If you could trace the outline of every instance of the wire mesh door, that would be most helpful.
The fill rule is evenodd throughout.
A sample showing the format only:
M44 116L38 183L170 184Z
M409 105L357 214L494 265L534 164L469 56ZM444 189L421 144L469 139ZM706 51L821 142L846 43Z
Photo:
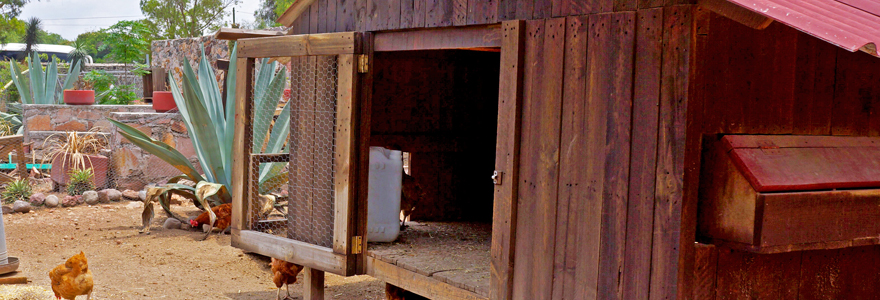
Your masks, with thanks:
M241 124L242 145L235 145L242 154L236 154L238 165L247 165L247 172L233 177L241 181L243 193L235 193L234 202L243 206L233 212L242 214L232 222L240 226L240 231L233 230L233 246L328 272L344 275L354 275L358 255L364 243L355 232L355 162L356 154L354 133L359 33L335 33L240 40L238 69L249 75L238 78L237 93L247 117L237 121L237 128ZM274 65L258 60L270 56L283 63ZM282 93L284 79L290 89Z

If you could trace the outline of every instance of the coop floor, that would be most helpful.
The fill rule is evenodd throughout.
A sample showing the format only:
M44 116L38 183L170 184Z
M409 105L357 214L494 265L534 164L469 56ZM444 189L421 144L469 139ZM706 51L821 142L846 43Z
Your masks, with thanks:
M410 222L394 243L372 243L368 245L369 255L379 260L396 265L401 268L424 275L463 289L471 291L483 296L488 296L490 275L489 270L490 263L491 229L491 223L445 222Z

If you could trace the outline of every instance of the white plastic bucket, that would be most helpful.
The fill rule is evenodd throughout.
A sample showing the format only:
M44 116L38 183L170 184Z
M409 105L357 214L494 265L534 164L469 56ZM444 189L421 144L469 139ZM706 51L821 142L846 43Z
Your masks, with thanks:
M402 181L402 151L391 150L380 147L370 147L370 158L368 198L367 240L371 242L390 242L395 240L399 233L399 226L400 204Z

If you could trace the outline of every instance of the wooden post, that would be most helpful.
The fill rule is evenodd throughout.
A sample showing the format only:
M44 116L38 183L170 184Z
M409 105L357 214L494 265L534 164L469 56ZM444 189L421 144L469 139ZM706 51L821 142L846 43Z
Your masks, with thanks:
M324 300L324 273L325 272L307 267L303 269L304 275L304 279L303 300Z
M151 72L152 78L152 91L166 91L166 80L167 74L165 69L160 67L153 67Z
M240 231L248 229L249 222L247 217L248 209L247 205L251 201L246 201L249 195L250 186L249 181L250 154L253 137L249 134L252 130L252 123L251 113L253 109L253 78L255 58L239 57L236 64L237 72L240 76L236 83L236 107L233 150L232 187L236 187L231 190L233 198L233 213L231 221L232 242L233 246L239 245Z
M28 175L26 165L26 160L24 150L24 141L23 136L18 136L16 144L16 151L17 167L19 176L19 180L26 179L28 178Z

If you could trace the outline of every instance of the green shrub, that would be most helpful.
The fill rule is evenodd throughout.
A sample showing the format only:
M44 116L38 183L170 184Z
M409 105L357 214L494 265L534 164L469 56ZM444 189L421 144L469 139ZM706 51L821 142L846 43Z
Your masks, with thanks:
M94 174L92 168L88 168L86 169L74 169L70 171L69 176L67 188L67 194L73 196L78 195L82 195L85 191L94 190L95 187L92 181Z
M137 93L134 90L133 85L118 85L111 88L112 97L107 101L100 104L103 104L128 105L138 99Z
M8 184L5 189L0 195L5 203L9 204L17 200L28 200L32 194L32 189L27 179L22 179L13 181Z

